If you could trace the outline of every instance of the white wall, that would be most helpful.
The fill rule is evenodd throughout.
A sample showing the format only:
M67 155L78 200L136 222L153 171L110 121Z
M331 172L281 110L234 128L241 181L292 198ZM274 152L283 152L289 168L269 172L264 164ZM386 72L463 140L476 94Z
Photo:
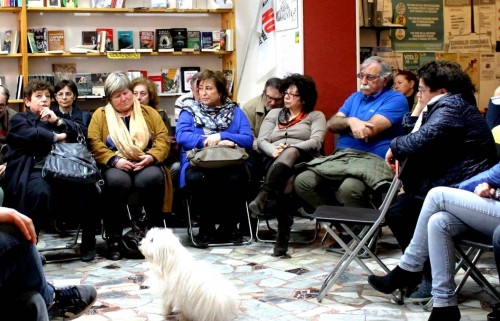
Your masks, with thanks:
M241 105L246 101L260 94L262 91L266 80L271 77L282 77L291 72L304 73L304 66L303 59L304 55L303 44L303 28L302 24L303 18L303 0L294 0L298 2L298 28L276 32L277 56L277 63L275 68L267 75L261 79L257 79L258 60L257 56L258 40L259 34L256 30L256 22L262 0L238 0L236 3L236 37L237 59L237 72L239 84L238 94L237 92L238 101ZM277 4L287 0L274 0L274 11L277 12ZM296 41L296 32L298 32L298 37Z

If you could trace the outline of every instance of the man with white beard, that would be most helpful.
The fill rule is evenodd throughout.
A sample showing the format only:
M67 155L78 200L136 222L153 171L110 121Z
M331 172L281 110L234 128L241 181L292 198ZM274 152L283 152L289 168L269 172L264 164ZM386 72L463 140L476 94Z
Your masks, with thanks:
M310 206L314 208L320 205L329 204L343 204L350 207L371 207L371 198L377 186L373 186L375 180L379 182L392 180L393 173L384 162L385 155L388 149L391 139L402 134L403 130L401 125L403 117L408 111L408 105L405 97L392 89L393 77L389 64L384 61L379 57L373 56L366 59L361 65L357 77L360 81L360 90L349 97L327 124L329 131L339 136L334 155L314 160L308 163L305 170L296 177L294 185L296 193ZM350 171L359 167L366 166L368 175L374 175L369 180L354 176ZM340 167L347 172L339 173L346 179L338 180L326 178L337 176ZM380 163L377 171L372 165Z

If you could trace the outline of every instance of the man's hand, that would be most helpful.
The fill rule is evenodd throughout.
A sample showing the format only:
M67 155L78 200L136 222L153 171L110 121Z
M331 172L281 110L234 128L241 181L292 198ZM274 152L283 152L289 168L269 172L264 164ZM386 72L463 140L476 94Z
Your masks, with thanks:
M5 207L0 207L0 223L12 223L18 227L28 241L33 244L36 244L37 237L36 235L35 228L31 219L28 217L16 211L16 210Z
M374 126L374 125L368 122L359 120L358 118L354 117L349 117L348 119L348 123L354 138L359 139L365 140L367 142L370 135L371 128L375 127Z

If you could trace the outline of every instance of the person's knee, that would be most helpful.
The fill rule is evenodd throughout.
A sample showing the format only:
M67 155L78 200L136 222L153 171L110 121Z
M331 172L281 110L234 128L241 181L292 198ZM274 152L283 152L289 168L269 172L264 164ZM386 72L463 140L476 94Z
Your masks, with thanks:
M430 216L427 226L429 234L434 233L442 233L448 229L449 223L449 217L441 211Z
M134 183L136 189L143 190L152 188L156 188L164 184L164 176L162 171L159 167L155 166L151 166L142 170L136 177Z
M496 227L493 234L493 244L494 252L500 254L500 225Z
M316 186L315 178L316 174L313 171L307 170L295 176L294 185L294 189L295 191L300 197L305 198L307 194L314 190L315 184Z
M31 291L21 295L20 297L15 300L14 307L16 311L16 316L21 320L44 321L49 321L48 312L46 304L41 294L35 291Z
M366 190L366 185L362 181L355 178L346 178L342 183L338 189L340 198L342 203L347 206L359 206L366 203L366 197L367 199Z

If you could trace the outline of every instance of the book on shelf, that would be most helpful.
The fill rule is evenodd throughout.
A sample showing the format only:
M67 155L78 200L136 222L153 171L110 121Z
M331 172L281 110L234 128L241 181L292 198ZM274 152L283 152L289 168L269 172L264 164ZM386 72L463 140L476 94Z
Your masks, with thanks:
M46 3L47 7L61 7L61 0L46 0Z
M229 9L233 8L233 4L232 0L207 0L207 8L212 9Z
M150 8L151 6L151 0L126 0L125 3L125 7L128 8Z
M225 69L227 70L223 70L224 77L226 78L228 93L232 93L233 86L234 80L234 70L230 69Z
M70 48L69 51L72 53L98 53L99 51L97 50L95 45L77 45L75 46Z
M221 31L219 30L214 30L216 31L212 31L212 48L217 51L222 50L220 49L221 35Z
M178 0L166 0L166 7L172 9L173 9L177 8L177 4Z
M193 0L177 0L176 3L178 9L193 9Z
M361 47L359 48L360 58L360 63L361 63L366 59L372 56L373 54L373 47Z
M104 51L114 51L114 32L112 28L96 28L96 33L101 34L101 37L104 35L103 30L105 33L105 37L101 38L101 42L101 44L104 43Z
M185 28L171 28L170 31L172 38L172 40L174 51L182 51L183 48L187 48L187 29Z
M139 48L135 50L136 52L141 53L149 53L153 52L153 49L149 48Z
M13 54L18 53L19 49L20 37L20 32L14 30L12 34L11 46L10 50L10 54Z
M91 0L92 8L111 8L111 0Z
M54 81L56 84L61 81L64 80L70 80L75 81L76 73L76 64L74 63L65 63L63 64L52 64L52 69L54 76Z
M18 75L17 80L16 88L15 99L22 99L23 80L23 75Z
M107 75L107 73L92 73L91 75L92 89L92 96L99 96L103 97L105 95L104 92L104 83L106 79Z
M124 8L125 4L125 0L111 0L111 8Z
M220 30L220 50L223 51L234 51L234 31L235 30L231 29Z
M47 28L43 27L41 28L34 28L28 29L28 32L30 32L34 33L35 42L37 49L39 53L43 53L47 51L48 49L47 32Z
M12 44L13 32L15 31L11 30L6 30L3 35L3 39L1 51L7 51L5 52L10 53L11 52Z
M128 70L127 73L128 78L131 80L135 79L136 78L142 77L147 78L147 71L143 70Z
M154 49L155 41L154 42L155 36L155 31L149 30L151 31L139 31L139 49L149 49L153 50Z
M97 36L97 44L96 48L100 53L104 53L106 49L106 31L99 31L101 32L96 32Z
M384 0L374 0L374 5L373 22L374 26L383 26L384 22L383 18L384 4Z
M117 30L118 46L118 50L127 49L132 49L134 48L133 41L133 31L131 30L119 30L118 32Z
M180 73L178 69L176 68L165 68L167 69L162 69L162 85L163 93L178 93L180 89L180 85L179 87L180 81Z
M92 45L96 46L97 44L97 33L94 29L94 31L82 31L82 45Z
M181 82L181 91L185 93L190 91L191 89L191 80L193 76L194 75L200 71L200 67L182 67L180 68Z
M64 51L65 47L65 45L64 30L48 30L47 35L48 33L48 51Z
M158 93L162 93L163 92L162 83L162 75L149 75L147 78L151 81L156 85L157 91Z
M159 52L161 48L162 49L172 49L173 52L173 43L172 36L170 32L170 29L156 29L155 32L156 44L156 48Z
M64 7L73 8L77 8L78 6L78 0L62 0L62 6Z
M27 7L42 7L46 6L44 4L44 0L27 0Z
M187 49L192 49L192 51L201 51L201 44L200 31L187 31Z
M213 36L212 32L201 31L201 47L202 51L212 49L213 51Z
M75 81L77 88L79 97L90 96L92 95L92 89L91 74L89 73L77 73L75 76Z
M167 8L167 0L151 0L151 8Z
M45 81L51 84L52 85L54 85L54 75L52 74L32 74L28 76L28 81L35 80L40 80Z
M370 27L374 25L373 23L374 17L374 1L376 0L363 0L362 5L363 14L364 26L366 27Z

